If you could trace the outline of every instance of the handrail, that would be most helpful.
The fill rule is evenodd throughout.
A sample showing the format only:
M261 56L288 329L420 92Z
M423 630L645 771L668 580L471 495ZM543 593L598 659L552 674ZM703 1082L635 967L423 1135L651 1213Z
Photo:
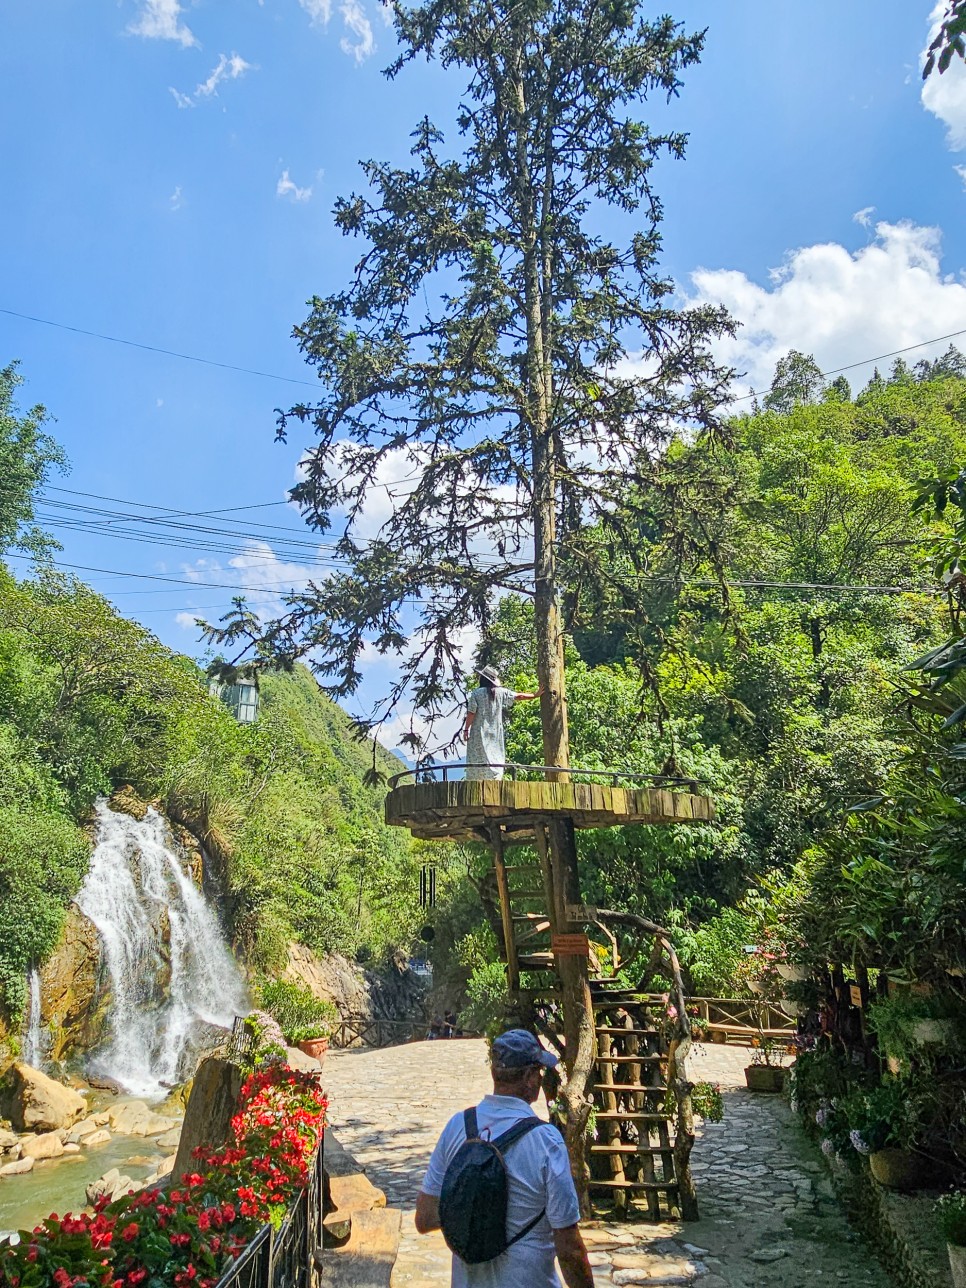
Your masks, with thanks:
M704 780L628 770L611 770L545 765L530 765L514 763L494 764L489 762L452 761L422 764L391 776L388 780L390 791L408 777L423 782L437 781L430 776L437 773L441 775L439 781L446 782L451 771L469 768L483 768L502 769L511 781L516 781L519 774L560 774L581 775L607 778L616 786L619 780L646 781L662 784L675 784L687 786L694 791Z

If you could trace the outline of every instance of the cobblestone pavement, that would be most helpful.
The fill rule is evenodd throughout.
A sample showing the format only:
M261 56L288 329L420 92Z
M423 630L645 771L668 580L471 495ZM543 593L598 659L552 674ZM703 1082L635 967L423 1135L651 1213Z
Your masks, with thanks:
M824 1283L852 1288L889 1288L893 1283L848 1226L833 1195L817 1150L803 1135L781 1097L746 1092L742 1071L749 1054L743 1047L697 1046L688 1067L691 1079L720 1082L725 1098L725 1121L702 1126L692 1158L702 1220L687 1224L591 1224L584 1230L598 1285L698 1285L702 1288L804 1288ZM416 1236L412 1219L416 1193L440 1129L451 1114L482 1097L489 1087L483 1042L473 1040L416 1043L374 1052L332 1052L327 1059L324 1079L330 1099L330 1119L337 1136L386 1195L388 1204L403 1209L403 1231L392 1288L441 1288L449 1282L449 1255L439 1235Z

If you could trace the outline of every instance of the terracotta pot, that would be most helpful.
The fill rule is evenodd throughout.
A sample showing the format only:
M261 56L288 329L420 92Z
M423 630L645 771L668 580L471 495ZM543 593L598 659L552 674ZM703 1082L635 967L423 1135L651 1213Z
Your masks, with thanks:
M891 1148L886 1148L869 1154L870 1168L874 1179L886 1188L905 1191L913 1190L920 1187L924 1181L924 1167L922 1158L910 1150Z
M786 1074L784 1067L761 1065L752 1065L746 1067L744 1071L748 1090L774 1093L781 1092L783 1088Z
M776 963L776 967L780 976L787 981L803 982L809 978L809 972L808 968L802 965L787 963Z
M966 1288L966 1247L947 1243L947 1249L954 1288Z
M310 1058L318 1060L320 1066L323 1064L328 1047L328 1038L324 1037L317 1037L304 1040L298 1043L298 1049Z

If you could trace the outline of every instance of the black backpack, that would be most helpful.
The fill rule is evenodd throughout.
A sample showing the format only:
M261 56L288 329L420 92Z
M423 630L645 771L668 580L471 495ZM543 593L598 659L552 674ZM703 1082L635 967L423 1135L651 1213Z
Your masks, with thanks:
M487 1262L499 1256L533 1229L545 1214L545 1210L509 1239L507 1235L508 1174L503 1155L513 1144L542 1123L534 1116L523 1119L491 1142L479 1138L476 1108L468 1108L464 1114L465 1140L450 1163L444 1175L439 1202L439 1214L442 1232L448 1246L464 1263L473 1264Z

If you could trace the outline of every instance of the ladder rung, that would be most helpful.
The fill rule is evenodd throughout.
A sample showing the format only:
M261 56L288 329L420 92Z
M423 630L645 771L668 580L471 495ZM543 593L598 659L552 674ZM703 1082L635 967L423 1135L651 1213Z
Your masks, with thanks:
M599 1180L590 1179L587 1183L589 1188L599 1188L652 1191L661 1191L676 1190L679 1183L675 1180L659 1181Z
M594 1090L607 1091L617 1093L632 1093L665 1096L668 1090L667 1086L643 1086L636 1084L611 1084L599 1082L592 1084Z
M520 865L506 864L503 869L507 874L514 873L524 872L534 876L540 877L540 870L536 865L530 864Z
M597 1026L595 1030L598 1035L615 1035L628 1037L654 1035L660 1031L655 1028L627 1028L616 1026Z
M545 923L549 929L550 922L545 914L530 912L525 913L515 913L511 915L513 921L528 922L535 921Z
M553 970L554 958L552 953L548 951L523 954L519 955L518 960L519 966L523 968L531 968Z
M669 1145L663 1146L642 1146L626 1143L607 1145L594 1145L590 1146L590 1152L599 1154L656 1155L669 1154L673 1153L673 1146Z
M641 1121L646 1122L674 1122L673 1114L636 1111L597 1111L595 1117L597 1121L605 1120L627 1122Z
M668 1057L660 1054L634 1054L634 1055L600 1056L595 1057L598 1064L620 1065L630 1063L651 1063L666 1062Z

